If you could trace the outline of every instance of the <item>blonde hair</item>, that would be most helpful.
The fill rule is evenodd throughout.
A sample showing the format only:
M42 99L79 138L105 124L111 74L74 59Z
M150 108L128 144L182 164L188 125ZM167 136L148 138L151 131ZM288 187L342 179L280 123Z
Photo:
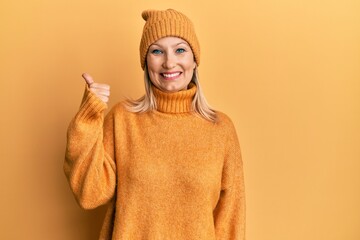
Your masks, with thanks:
M145 94L140 98L136 100L130 99L128 98L124 103L127 110L131 112L138 113L145 112L157 109L156 98L153 92L151 87L152 83L148 74L147 66L145 63L144 72ZM215 111L208 103L202 91L199 81L199 77L198 72L196 67L191 81L196 85L197 89L194 97L192 103L192 108L196 114L205 119L215 123L217 119L217 116Z

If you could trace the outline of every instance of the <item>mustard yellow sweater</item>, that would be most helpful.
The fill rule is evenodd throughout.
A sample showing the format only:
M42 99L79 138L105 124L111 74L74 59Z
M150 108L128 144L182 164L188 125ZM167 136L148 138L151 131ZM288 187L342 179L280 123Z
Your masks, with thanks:
M108 202L109 206L99 239L135 240L245 240L245 204L243 174L243 168L239 143L233 123L224 113L217 112L219 120L216 124L196 116L191 110L191 103L197 87L191 83L189 89L175 93L166 93L152 87L157 100L158 110L144 113L132 113L126 110L121 102L115 105L104 118L104 110L108 107L87 88L86 89L80 109L69 125L67 136L67 144L64 171L78 203L83 209L93 209Z

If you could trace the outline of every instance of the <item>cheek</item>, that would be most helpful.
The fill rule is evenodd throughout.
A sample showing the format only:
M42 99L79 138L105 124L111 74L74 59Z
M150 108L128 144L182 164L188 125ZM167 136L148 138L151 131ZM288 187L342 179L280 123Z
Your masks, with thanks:
M148 69L148 74L151 82L153 82L153 83L157 81L158 77L157 73L150 69Z
M147 55L146 61L147 63L148 69L151 69L149 68L153 69L154 67L154 59L150 56L152 55Z
M184 59L184 66L186 66L186 69L191 70L189 69L193 70L195 68L196 64L194 60L193 55L189 55L185 58Z
M191 71L194 70L196 66L196 64L193 60L189 62L187 62L186 66L187 70L190 70L188 71L192 70Z
M153 83L157 82L158 76L156 69L152 63L153 62L149 62L148 64L147 62L147 69L149 78L152 83Z
M154 74L154 70L155 72L154 66L150 63L152 62L148 62L147 65L147 69L149 76L153 76Z
M147 62L148 69L151 69L153 71L158 71L160 67L160 64L158 60L155 60L151 58L149 58Z

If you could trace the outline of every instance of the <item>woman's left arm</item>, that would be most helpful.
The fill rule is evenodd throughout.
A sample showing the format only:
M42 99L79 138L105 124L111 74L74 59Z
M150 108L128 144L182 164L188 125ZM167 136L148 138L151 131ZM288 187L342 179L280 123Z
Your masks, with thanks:
M216 236L217 240L245 240L245 193L242 158L238 139L235 128L232 122L230 120L228 131L226 132L227 136L226 152L223 169L222 180L222 187L219 200L216 207L213 212Z

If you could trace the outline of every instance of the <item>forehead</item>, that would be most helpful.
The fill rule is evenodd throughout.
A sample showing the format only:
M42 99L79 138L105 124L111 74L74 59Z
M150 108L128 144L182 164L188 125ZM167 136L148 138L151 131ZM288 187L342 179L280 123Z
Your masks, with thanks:
M152 44L152 45L167 46L175 46L181 44L189 45L184 39L176 37L172 37L172 36L170 37L166 37L158 39L157 41Z

